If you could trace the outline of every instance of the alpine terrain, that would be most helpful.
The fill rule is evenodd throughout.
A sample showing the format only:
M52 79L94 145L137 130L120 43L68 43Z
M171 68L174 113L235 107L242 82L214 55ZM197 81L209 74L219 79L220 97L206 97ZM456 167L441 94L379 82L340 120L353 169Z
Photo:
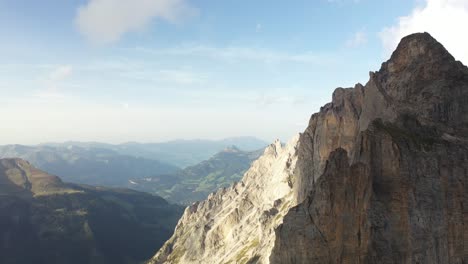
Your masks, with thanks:
M389 60L382 64L380 71L370 73L370 78L366 85L357 84L354 88L337 88L333 94L332 102L322 107L319 113L313 114L305 131L283 146L279 141L270 145L259 159L255 161L239 182L210 195L207 199L187 207L172 236L148 263L430 263L468 263L468 68L451 56L444 47L427 33L418 33L403 38Z
M0 159L0 263L11 264L30 264L93 263L98 264L115 263L139 263L146 260L169 238L174 227L183 210L178 206L169 204L160 197L125 189L116 189L85 186L65 183L59 178L33 167L29 162L19 159Z
M243 174L249 167L251 163L263 153L263 149L249 152L241 150L234 146L231 146L216 154L212 157L195 165L186 168L170 174L164 174L138 179L138 178L130 180L131 188L152 193L159 195L170 202L181 204L190 204L196 201L206 199L210 193L222 187L226 187L241 179Z

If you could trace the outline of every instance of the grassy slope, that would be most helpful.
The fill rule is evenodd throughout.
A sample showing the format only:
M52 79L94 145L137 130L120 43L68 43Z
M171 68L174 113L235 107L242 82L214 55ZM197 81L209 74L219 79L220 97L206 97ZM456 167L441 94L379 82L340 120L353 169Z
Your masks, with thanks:
M262 151L246 152L240 150L236 148L229 148L215 155L211 158L196 165L188 167L183 170L173 174L156 176L134 182L138 183L132 187L134 188L155 193L172 202L183 204L189 204L195 201L204 199L212 192L220 188L228 186L241 179L244 173L250 166L251 162L259 157Z

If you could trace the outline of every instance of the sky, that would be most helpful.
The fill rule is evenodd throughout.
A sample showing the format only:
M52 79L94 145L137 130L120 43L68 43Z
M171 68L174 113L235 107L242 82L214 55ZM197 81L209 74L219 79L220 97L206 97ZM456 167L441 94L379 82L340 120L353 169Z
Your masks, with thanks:
M304 0L282 1L252 0L223 1L209 0L43 0L0 0L0 144L32 144L73 140L118 143L131 141L156 142L177 139L217 139L240 136L253 136L269 141L278 138L285 141L306 128L310 116L331 99L332 91L338 87L352 87L357 83L366 84L370 71L377 71L403 36L416 32L427 31L439 40L459 60L468 64L468 35L463 33L468 22L468 0Z

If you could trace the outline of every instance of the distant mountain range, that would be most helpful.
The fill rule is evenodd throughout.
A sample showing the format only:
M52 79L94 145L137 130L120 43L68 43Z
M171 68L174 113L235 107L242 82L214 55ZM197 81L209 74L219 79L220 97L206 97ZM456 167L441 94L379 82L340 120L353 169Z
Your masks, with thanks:
M75 142L73 141L61 143L50 143L42 144L42 146L59 147L67 147L72 146L81 147L87 149L101 149L112 150L122 155L126 155L161 161L159 162L168 163L178 167L183 168L196 164L211 157L218 152L229 146L233 145L244 151L253 151L261 148L265 148L269 143L254 137L235 137L218 140L203 140L199 139L191 140L178 140L156 143L144 143L130 142L116 145L96 142Z
M251 163L259 157L263 153L263 149L252 151L243 151L234 146L231 146L216 154L209 159L197 164L171 174L164 174L142 179L132 179L131 182L133 184L132 188L157 194L170 201L173 202L187 205L195 201L206 199L210 193L215 191L220 188L227 187L233 183L241 179L245 171L249 168Z
M129 178L135 178L146 177L150 175L170 173L180 169L173 165L155 160L120 154L114 150L101 148L85 147L74 145L64 145L49 146L45 145L35 146L28 146L16 145L0 146L0 158L21 158L30 162L35 166L48 172L60 176L64 180L70 182L95 185L110 186L118 187L127 186Z
M73 142L40 144L35 146L13 145L0 146L0 158L20 158L28 161L38 168L60 177L67 182L98 186L119 187L125 187L153 193L160 195L172 202L187 204L197 200L205 199L210 193L221 187L225 187L240 179L243 174L249 167L251 162L260 155L267 143L252 137L230 138L218 141L200 140L183 140L160 143L128 143L117 145L93 142ZM183 169L168 162L172 161L179 165L196 163ZM160 160L155 159L160 156Z
M118 264L143 262L151 256L171 234L183 210L180 206L168 204L162 197L125 189L114 189L63 183L57 176L53 176L32 166L26 161L19 159L0 159L0 263L28 264L32 263L43 264L75 263Z

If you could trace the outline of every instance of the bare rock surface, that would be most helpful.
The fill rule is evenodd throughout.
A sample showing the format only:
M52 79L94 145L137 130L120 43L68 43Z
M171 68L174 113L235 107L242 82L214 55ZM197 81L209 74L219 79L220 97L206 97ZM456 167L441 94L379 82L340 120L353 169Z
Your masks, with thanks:
M468 263L468 220L466 180L468 176L468 69L449 54L444 47L427 33L418 33L403 38L397 49L379 71L370 73L370 80L365 86L358 84L353 88L337 88L333 94L332 102L322 107L319 113L313 114L306 130L299 137L284 147L278 143L271 145L245 175L242 181L230 188L219 191L204 201L187 208L172 237L150 262L155 263Z
M279 140L267 147L264 153L258 160L254 162L241 181L228 188L221 189L217 192L209 196L207 200L194 204L186 209L175 230L175 234L163 247L151 261L151 263L246 263L250 261L259 262L268 262L268 256L263 252L270 252L274 242L274 231L292 204L292 191L291 180L297 159L296 151L298 138L296 137L283 147Z
M340 148L331 153L324 171L306 200L299 205L291 209L276 232L275 246L270 258L271 263L466 263L468 256L466 250L466 242L468 231L466 225L466 181L468 169L468 144L447 140L428 134L414 132L422 128L405 123L398 125L387 123L377 120L360 136L354 161L350 161L346 151Z

